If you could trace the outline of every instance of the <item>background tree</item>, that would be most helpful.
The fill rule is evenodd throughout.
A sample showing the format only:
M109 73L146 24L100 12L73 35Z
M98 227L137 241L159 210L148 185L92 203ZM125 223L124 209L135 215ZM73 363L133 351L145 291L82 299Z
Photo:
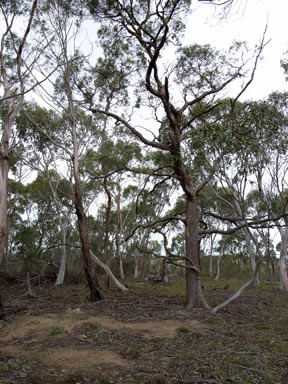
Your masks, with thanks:
M12 128L16 117L23 105L25 93L29 90L25 87L36 60L39 56L39 51L36 55L26 49L28 37L30 33L37 6L37 0L32 2L22 2L20 6L14 2L4 2L0 6L2 24L5 26L1 36L0 57L1 80L0 85L2 92L1 103L5 105L6 113L2 122L0 146L0 262L2 261L8 235L7 226L7 190L8 186L9 154L10 140ZM15 31L15 25L17 29L17 19L25 16L25 27L22 36L17 35Z

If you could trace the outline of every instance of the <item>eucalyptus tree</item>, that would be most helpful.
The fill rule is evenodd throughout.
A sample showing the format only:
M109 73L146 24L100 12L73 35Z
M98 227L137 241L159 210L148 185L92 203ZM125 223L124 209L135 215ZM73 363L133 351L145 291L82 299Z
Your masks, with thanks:
M281 241L280 244L279 270L280 288L287 291L288 289L288 279L286 263L287 261L288 237L288 188L287 179L288 175L287 158L287 153L282 153L277 151L270 154L271 160L267 166L265 174L259 172L258 179L258 206L261 211L268 211L272 219L271 227L275 226L279 233ZM266 240L267 252L270 248L270 242Z
M57 63L57 71L50 88L44 89L46 99L61 118L61 125L60 134L56 139L47 134L48 139L58 148L66 162L66 171L70 176L73 193L73 202L76 214L85 272L90 290L90 300L95 301L101 299L100 288L93 263L93 259L99 265L103 267L122 291L128 291L125 287L119 283L111 271L92 251L89 239L89 231L87 219L87 211L85 205L85 197L87 197L87 186L92 185L83 181L83 159L86 152L94 146L98 146L101 133L101 121L94 118L90 113L86 113L79 102L78 93L77 74L86 66L86 58L81 52L77 38L83 19L83 14L78 12L81 7L78 1L70 2L56 0L43 3L42 13L46 15L46 19L42 24L42 38L48 42L50 35L54 36L53 43L46 55L48 62ZM95 192L91 194L95 199Z
M14 259L18 260L19 266L13 269L19 270L19 267L24 266L24 270L26 274L28 293L31 293L30 276L32 272L36 273L38 277L48 264L52 262L52 258L53 250L59 248L61 242L57 224L57 219L56 208L53 202L53 195L49 191L49 184L45 177L39 175L35 180L19 189L19 194L16 214L11 224L11 234L10 239L11 253Z
M234 106L234 113L223 123L217 114L222 113L220 109L216 110L214 121L207 122L202 131L202 138L213 138L215 145L210 155L216 158L222 156L214 175L223 189L209 185L217 200L222 206L216 215L210 212L213 216L230 223L229 232L243 228L253 271L258 270L257 259L261 262L263 251L261 246L262 240L258 238L262 227L267 227L277 217L268 210L260 212L256 210L249 203L248 194L258 183L259 175L265 174L272 158L271 153L283 147L284 141L280 138L286 119L282 112L276 109L268 99L260 102L237 102ZM222 108L227 108L223 102ZM209 217L209 208L206 213Z
M226 53L220 52L207 45L180 46L185 27L185 16L189 11L190 1L177 0L172 2L163 0L143 2L139 1L89 1L88 2L90 11L97 20L101 20L102 26L98 34L105 57L115 57L115 63L123 66L124 61L130 70L126 72L125 80L131 86L135 96L131 97L125 111L115 104L108 111L103 108L102 100L94 93L92 84L83 84L82 90L90 104L89 108L95 115L103 114L115 120L117 125L122 126L151 151L158 151L166 160L166 164L154 171L163 184L172 178L177 182L186 198L186 203L183 221L185 228L186 292L186 306L190 308L198 305L207 306L202 294L200 276L198 240L199 231L197 195L210 180L217 162L201 174L199 170L202 160L195 149L199 130L199 123L204 116L208 115L218 106L221 92L233 82L245 76L244 44L237 43ZM262 40L256 55L252 72L253 77L259 56L264 44ZM135 119L135 107L140 107L146 119ZM244 92L252 78L242 86L240 93ZM200 142L201 149L205 143L207 149L211 143ZM168 55L174 58L169 62Z
M62 239L60 263L59 271L57 275L56 285L62 284L64 280L66 261L66 244L68 229L74 221L72 217L73 206L72 205L72 191L69 180L65 179L64 175L61 176L57 171L63 168L63 162L65 162L58 147L53 144L58 141L63 143L63 141L61 129L63 125L63 119L55 111L44 108L35 103L29 102L25 102L22 109L16 119L17 135L17 139L21 145L21 152L25 154L22 160L25 168L42 176L47 181L46 186L48 186L47 193L52 193L54 205L56 209L59 227Z
M67 2L53 1L51 2L44 2L41 11L46 16L45 20L42 24L42 37L44 41L49 41L50 36L54 35L53 44L47 54L47 58L49 62L57 64L57 68L52 89L47 87L46 99L54 108L62 119L61 131L60 135L63 135L63 141L59 141L59 137L55 140L47 135L54 145L62 152L62 156L68 160L67 166L67 170L71 175L73 182L73 201L77 218L85 272L90 290L90 297L92 301L101 300L100 289L91 256L86 216L83 200L83 184L81 178L80 160L81 154L80 150L85 150L91 134L87 131L86 126L91 126L92 119L85 115L77 105L75 98L75 87L72 79L74 74L84 62L84 58L77 49L73 50L73 43L81 24L81 16L76 17L74 3L69 8ZM85 139L83 135L87 135Z
M120 249L123 242L123 228L126 220L122 218L121 199L122 201L122 186L130 178L127 174L132 173L136 166L142 159L141 149L137 143L131 142L130 137L121 137L119 134L117 138L112 136L107 127L105 127L105 142L103 142L103 133L102 131L101 145L98 151L91 150L86 153L83 159L83 170L90 180L94 180L102 184L106 195L108 197L107 201L103 206L105 210L105 222L103 225L104 231L102 231L104 239L104 256L107 266L112 258L108 255L112 250L112 246L109 247L109 240L112 234L115 238L116 248L116 255L118 267L118 274L122 279L124 276L122 258ZM116 215L115 230L113 226L112 214L114 205L115 207Z
M28 39L35 14L37 6L37 0L32 1L24 1L19 4L15 1L5 1L0 4L0 13L2 29L1 32L0 55L0 63L1 79L0 83L1 95L0 103L5 105L6 110L6 114L1 126L0 153L0 263L2 260L7 242L7 193L9 162L9 150L11 133L15 119L24 102L24 96L30 86L26 87L28 78L34 64L35 56L29 48L28 43ZM20 21L17 19L24 18L24 29L21 34L16 33Z

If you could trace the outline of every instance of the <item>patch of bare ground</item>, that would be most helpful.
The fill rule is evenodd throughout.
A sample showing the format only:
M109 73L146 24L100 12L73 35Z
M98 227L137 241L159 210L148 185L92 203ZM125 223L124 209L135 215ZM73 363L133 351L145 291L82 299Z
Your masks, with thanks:
M41 382L45 384L91 383L96 384L170 384L191 383L284 384L288 383L288 337L287 326L288 320L287 295L272 287L261 290L250 289L238 300L217 315L212 315L205 310L196 309L188 313L183 310L183 296L172 295L149 291L133 292L123 295L113 290L105 292L106 299L98 303L90 303L86 300L87 290L84 286L66 286L56 290L53 286L48 285L36 291L38 298L20 297L19 287L2 288L1 294L6 297L7 321L0 321L0 384L35 384ZM212 305L224 299L232 293L219 287L208 287L205 294Z

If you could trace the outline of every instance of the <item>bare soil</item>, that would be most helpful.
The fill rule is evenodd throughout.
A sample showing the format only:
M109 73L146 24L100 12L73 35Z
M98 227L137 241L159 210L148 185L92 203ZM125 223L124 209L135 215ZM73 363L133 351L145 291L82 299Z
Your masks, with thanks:
M113 289L106 291L104 300L93 304L86 299L87 289L84 285L65 285L59 288L47 283L41 287L33 288L37 297L23 296L23 287L16 285L2 285L1 292L7 313L5 320L0 320L0 383L50 384L83 383L107 384L126 383L160 384L185 383L262 383L288 383L288 295L273 287L249 290L238 300L217 315L211 315L208 310L196 309L187 313L184 309L184 296L173 292L173 282L170 287L136 286L127 294L122 294ZM223 286L208 285L205 294L213 305L225 299L233 291L223 290Z

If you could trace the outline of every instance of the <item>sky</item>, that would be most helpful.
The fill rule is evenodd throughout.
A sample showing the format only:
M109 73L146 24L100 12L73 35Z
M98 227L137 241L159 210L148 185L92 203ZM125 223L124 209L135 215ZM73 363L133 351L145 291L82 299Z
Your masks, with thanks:
M264 31L267 24L266 41L270 40L263 53L263 58L259 64L256 74L255 79L245 94L245 99L260 99L264 98L273 91L288 91L288 83L280 66L280 61L284 54L288 49L288 0L279 0L275 1L267 0L234 0L234 5L225 19L221 20L214 11L221 8L201 3L196 0L192 0L192 13L189 17L187 27L186 40L193 43L202 44L209 44L219 49L228 48L233 40L247 41L252 48L261 40Z

